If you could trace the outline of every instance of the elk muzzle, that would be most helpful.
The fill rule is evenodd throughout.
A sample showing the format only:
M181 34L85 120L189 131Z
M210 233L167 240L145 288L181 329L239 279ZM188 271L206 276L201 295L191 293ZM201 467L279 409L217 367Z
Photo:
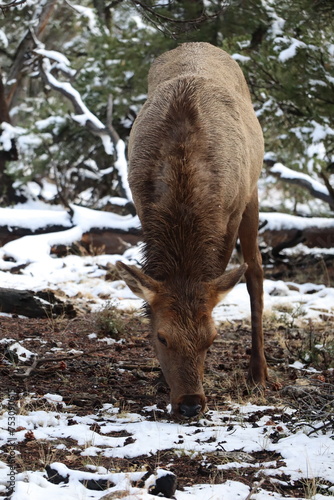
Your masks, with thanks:
M199 415L200 413L205 411L206 407L206 399L204 394L194 394L192 395L187 395L180 397L177 403L172 405L173 413L176 417L183 418L193 418Z

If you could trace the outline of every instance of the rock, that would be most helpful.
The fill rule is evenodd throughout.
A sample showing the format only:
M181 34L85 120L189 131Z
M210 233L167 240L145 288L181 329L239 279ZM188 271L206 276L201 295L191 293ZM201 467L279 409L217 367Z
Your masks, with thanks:
M158 495L162 496L166 498L172 498L176 490L177 484L177 476L172 472L161 469L157 469L156 473L152 475L146 480L145 485L148 489L148 492L153 495Z
M63 470L63 473L59 472L57 464L52 464L45 467L46 472L48 481L54 484L62 484L60 483L68 484L69 480L72 471L62 464L61 470ZM99 491L109 489L107 488L111 487L115 485L106 479L93 479L88 477L86 478L80 479L80 481L88 490L92 490Z
M53 484L58 484L63 483L67 484L69 481L69 474L66 474L66 476L61 475L56 469L52 468L52 466L48 465L47 464L45 468L47 475L47 480Z

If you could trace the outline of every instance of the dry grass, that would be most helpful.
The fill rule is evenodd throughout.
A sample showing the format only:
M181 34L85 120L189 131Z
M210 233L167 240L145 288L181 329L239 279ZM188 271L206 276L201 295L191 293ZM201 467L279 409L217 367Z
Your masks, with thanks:
M108 303L106 306L96 313L92 313L92 319L93 327L95 331L98 335L111 337L116 340L118 340L123 337L126 331L126 323L120 311L115 308L112 304Z

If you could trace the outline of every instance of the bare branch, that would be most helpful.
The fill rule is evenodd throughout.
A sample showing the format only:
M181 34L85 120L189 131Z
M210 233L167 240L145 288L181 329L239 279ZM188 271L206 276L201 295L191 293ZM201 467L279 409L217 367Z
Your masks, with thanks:
M324 181L326 188L327 188L330 195L334 204L334 189L330 183L328 178L324 172L320 172L320 176Z
M262 478L259 482L253 485L249 493L245 499L246 500L250 500L252 496L256 493L259 488L261 487L265 480L265 478Z
M108 346L103 346L105 347L92 349L87 351L74 354L55 357L38 358L38 356L35 356L32 364L22 373L13 373L13 376L19 378L26 378L35 373L45 373L45 371L50 371L54 372L58 367L53 366L48 369L39 369L40 365L52 363L57 363L65 361L79 358L83 356L87 356L94 353L103 351L104 352Z
M286 240L276 245L272 248L272 256L276 259L281 258L280 252L285 249L287 248L291 248L299 244L300 243L305 241L305 237L302 230L296 230L296 232L293 236L293 237Z

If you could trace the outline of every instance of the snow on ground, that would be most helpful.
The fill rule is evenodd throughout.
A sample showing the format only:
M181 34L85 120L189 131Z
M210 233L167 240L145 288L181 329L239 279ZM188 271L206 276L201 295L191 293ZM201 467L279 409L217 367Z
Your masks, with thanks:
M15 433L15 441L24 441L26 432L30 430L36 439L51 440L70 438L77 442L81 455L95 457L102 455L112 458L117 457L133 458L138 456L154 454L160 451L173 449L176 454L185 454L192 457L202 456L204 466L210 466L205 460L205 454L222 455L235 452L235 462L223 463L217 468L222 471L228 468L254 467L259 469L258 474L269 476L274 482L276 476L283 477L285 473L295 481L304 478L321 478L324 483L333 481L334 451L333 441L329 435L308 435L309 428L306 424L293 432L284 422L293 411L286 408L260 406L248 404L243 406L233 405L224 412L211 411L196 424L183 424L166 421L148 421L144 415L120 413L118 409L107 403L95 414L80 417L71 412L71 407L62 402L59 395L46 394L44 398L63 407L61 411L31 411L16 416L15 426L22 429ZM69 478L66 484L52 484L46 479L44 471L22 472L17 475L15 491L10 500L50 500L57 499L76 500L88 498L100 499L108 493L119 492L113 498L122 498L121 493L125 491L127 499L148 499L159 498L148 493L150 482L146 480L144 488L138 488L135 484L146 472L111 473L102 467L90 466L92 472L73 470L58 462L51 465L64 479ZM227 481L220 485L197 485L175 493L176 500L199 499L246 499L251 489L240 481ZM279 467L275 459L258 465L252 457L251 452L265 451L280 453L285 463ZM87 490L79 480L109 480L112 486L102 492ZM9 441L11 435L7 428L8 411L0 419L1 436L0 446ZM9 465L0 461L0 491L4 488L9 472ZM253 500L272 498L272 493L261 489L252 495ZM278 428L281 437L275 445L269 437ZM113 432L115 436L125 429L131 440L124 437L109 437ZM260 411L262 416L254 421L248 417ZM278 412L273 424L271 410ZM329 498L318 494L313 499ZM334 490L332 486L326 493L330 495ZM277 494L274 498L284 498ZM3 401L5 407L9 401Z
M81 236L81 230L75 227L67 231L35 236L27 236L9 243L0 250L0 278L2 287L21 289L28 289L38 291L44 289L59 290L83 303L90 301L89 306L93 311L105 306L107 299L121 309L139 309L143 303L126 286L123 281L110 282L105 280L107 264L114 264L120 259L130 264L136 264L140 259L140 246L127 250L122 256L118 255L79 256L71 255L61 258L52 257L49 253L52 245L57 243L69 244L71 240ZM334 315L334 289L323 285L303 284L265 280L264 287L264 300L266 313L275 312L298 309L303 317L318 319L322 314ZM249 316L249 298L245 284L241 283L236 286L225 299L214 311L214 317L217 321L241 319ZM7 272L12 268L27 262L31 262L18 275ZM10 255L15 261L3 260L3 257Z
M71 407L62 402L60 395L46 395L45 398L63 406L63 411L30 411L25 414L15 414L15 430L15 440L22 441L27 430L31 430L37 439L55 440L64 437L71 438L84 448L81 454L94 457L100 453L108 457L135 457L145 454L154 454L171 448L177 453L204 456L209 453L219 454L223 448L225 452L241 451L245 454L265 450L281 454L285 464L279 466L275 460L264 464L258 471L281 483L285 473L294 480L318 478L332 485L334 474L334 442L329 433L308 435L307 423L292 431L285 423L284 415L294 411L287 408L277 408L275 427L281 434L275 445L269 438L273 428L268 414L269 407L233 405L223 413L211 411L196 425L175 423L168 421L151 421L138 414L120 414L118 408L106 404L96 415L78 416L71 412ZM94 310L103 307L108 300L123 309L139 309L143 303L120 281L104 281L108 264L114 264L119 258L131 264L140 261L140 246L127 250L124 255L70 256L57 258L50 255L51 246L58 243L69 244L81 237L82 233L92 227L136 226L138 220L74 207L74 219L70 222L67 214L58 210L34 213L21 207L22 210L0 209L3 223L18 226L35 228L44 223L52 224L68 222L69 229L58 233L27 236L6 244L0 250L0 281L2 287L37 290L48 288L61 291ZM99 499L108 493L115 493L111 498L140 499L159 498L149 493L153 479L147 480L144 488L138 488L135 483L145 474L140 472L111 473L101 467L91 467L92 473L68 469L64 464L56 463L52 467L69 480L65 483L53 484L48 481L44 470L34 472L28 471L16 474L15 490L10 500L63 500ZM334 316L334 288L308 283L302 284L265 280L265 311L279 314L300 311L301 316L315 320L324 314ZM175 493L175 499L247 500L251 489L241 482L228 480L221 484L196 485ZM245 285L240 283L214 311L216 321L241 319L249 316L249 300ZM9 425L10 407L7 399L2 402L3 410L0 420L0 445L13 443ZM108 490L100 491L89 490L79 481L83 479L108 479L112 485ZM11 471L10 466L0 454L0 494L6 491ZM260 488L251 494L252 500L282 499L282 495ZM246 458L239 458L234 462L222 463L221 470L231 467L250 467ZM314 500L321 500L334 495L334 486L329 486L324 494L313 495ZM256 422L249 422L246 416L260 411L265 412ZM129 443L124 437L109 437L125 429L132 437ZM271 225L279 224L273 214L265 214ZM10 273L11 268L24 264L19 275ZM286 217L280 224L290 224L290 218ZM95 421L99 430L90 430ZM74 418L75 425L69 425L68 420Z
M139 309L143 302L135 297L122 281L109 282L104 279L108 263L113 264L120 259L128 263L136 264L141 259L140 246L127 250L123 256L115 255L104 255L83 257L72 255L60 258L50 255L51 247L57 244L69 245L73 242L80 240L82 234L92 228L122 228L139 227L138 217L122 216L93 210L73 205L74 214L71 221L66 211L25 209L21 205L19 210L9 209L0 209L0 216L2 223L14 227L30 227L34 231L39 227L56 225L60 222L70 228L60 232L26 236L8 243L0 249L0 286L20 289L41 290L47 288L64 292L70 297L75 297L82 302L90 301L89 307L94 310L104 307L107 297L118 307L124 309ZM265 280L265 311L272 312L289 309L292 311L298 309L303 317L315 319L324 314L334 315L334 289L320 285L287 283ZM249 316L249 300L245 284L239 284L214 311L216 321L240 319ZM262 215L272 228L287 229L294 227L303 228L310 224L312 219L273 213L266 213ZM26 264L19 274L11 274L9 269ZM329 225L328 219L317 218L316 224L319 228L323 224Z

